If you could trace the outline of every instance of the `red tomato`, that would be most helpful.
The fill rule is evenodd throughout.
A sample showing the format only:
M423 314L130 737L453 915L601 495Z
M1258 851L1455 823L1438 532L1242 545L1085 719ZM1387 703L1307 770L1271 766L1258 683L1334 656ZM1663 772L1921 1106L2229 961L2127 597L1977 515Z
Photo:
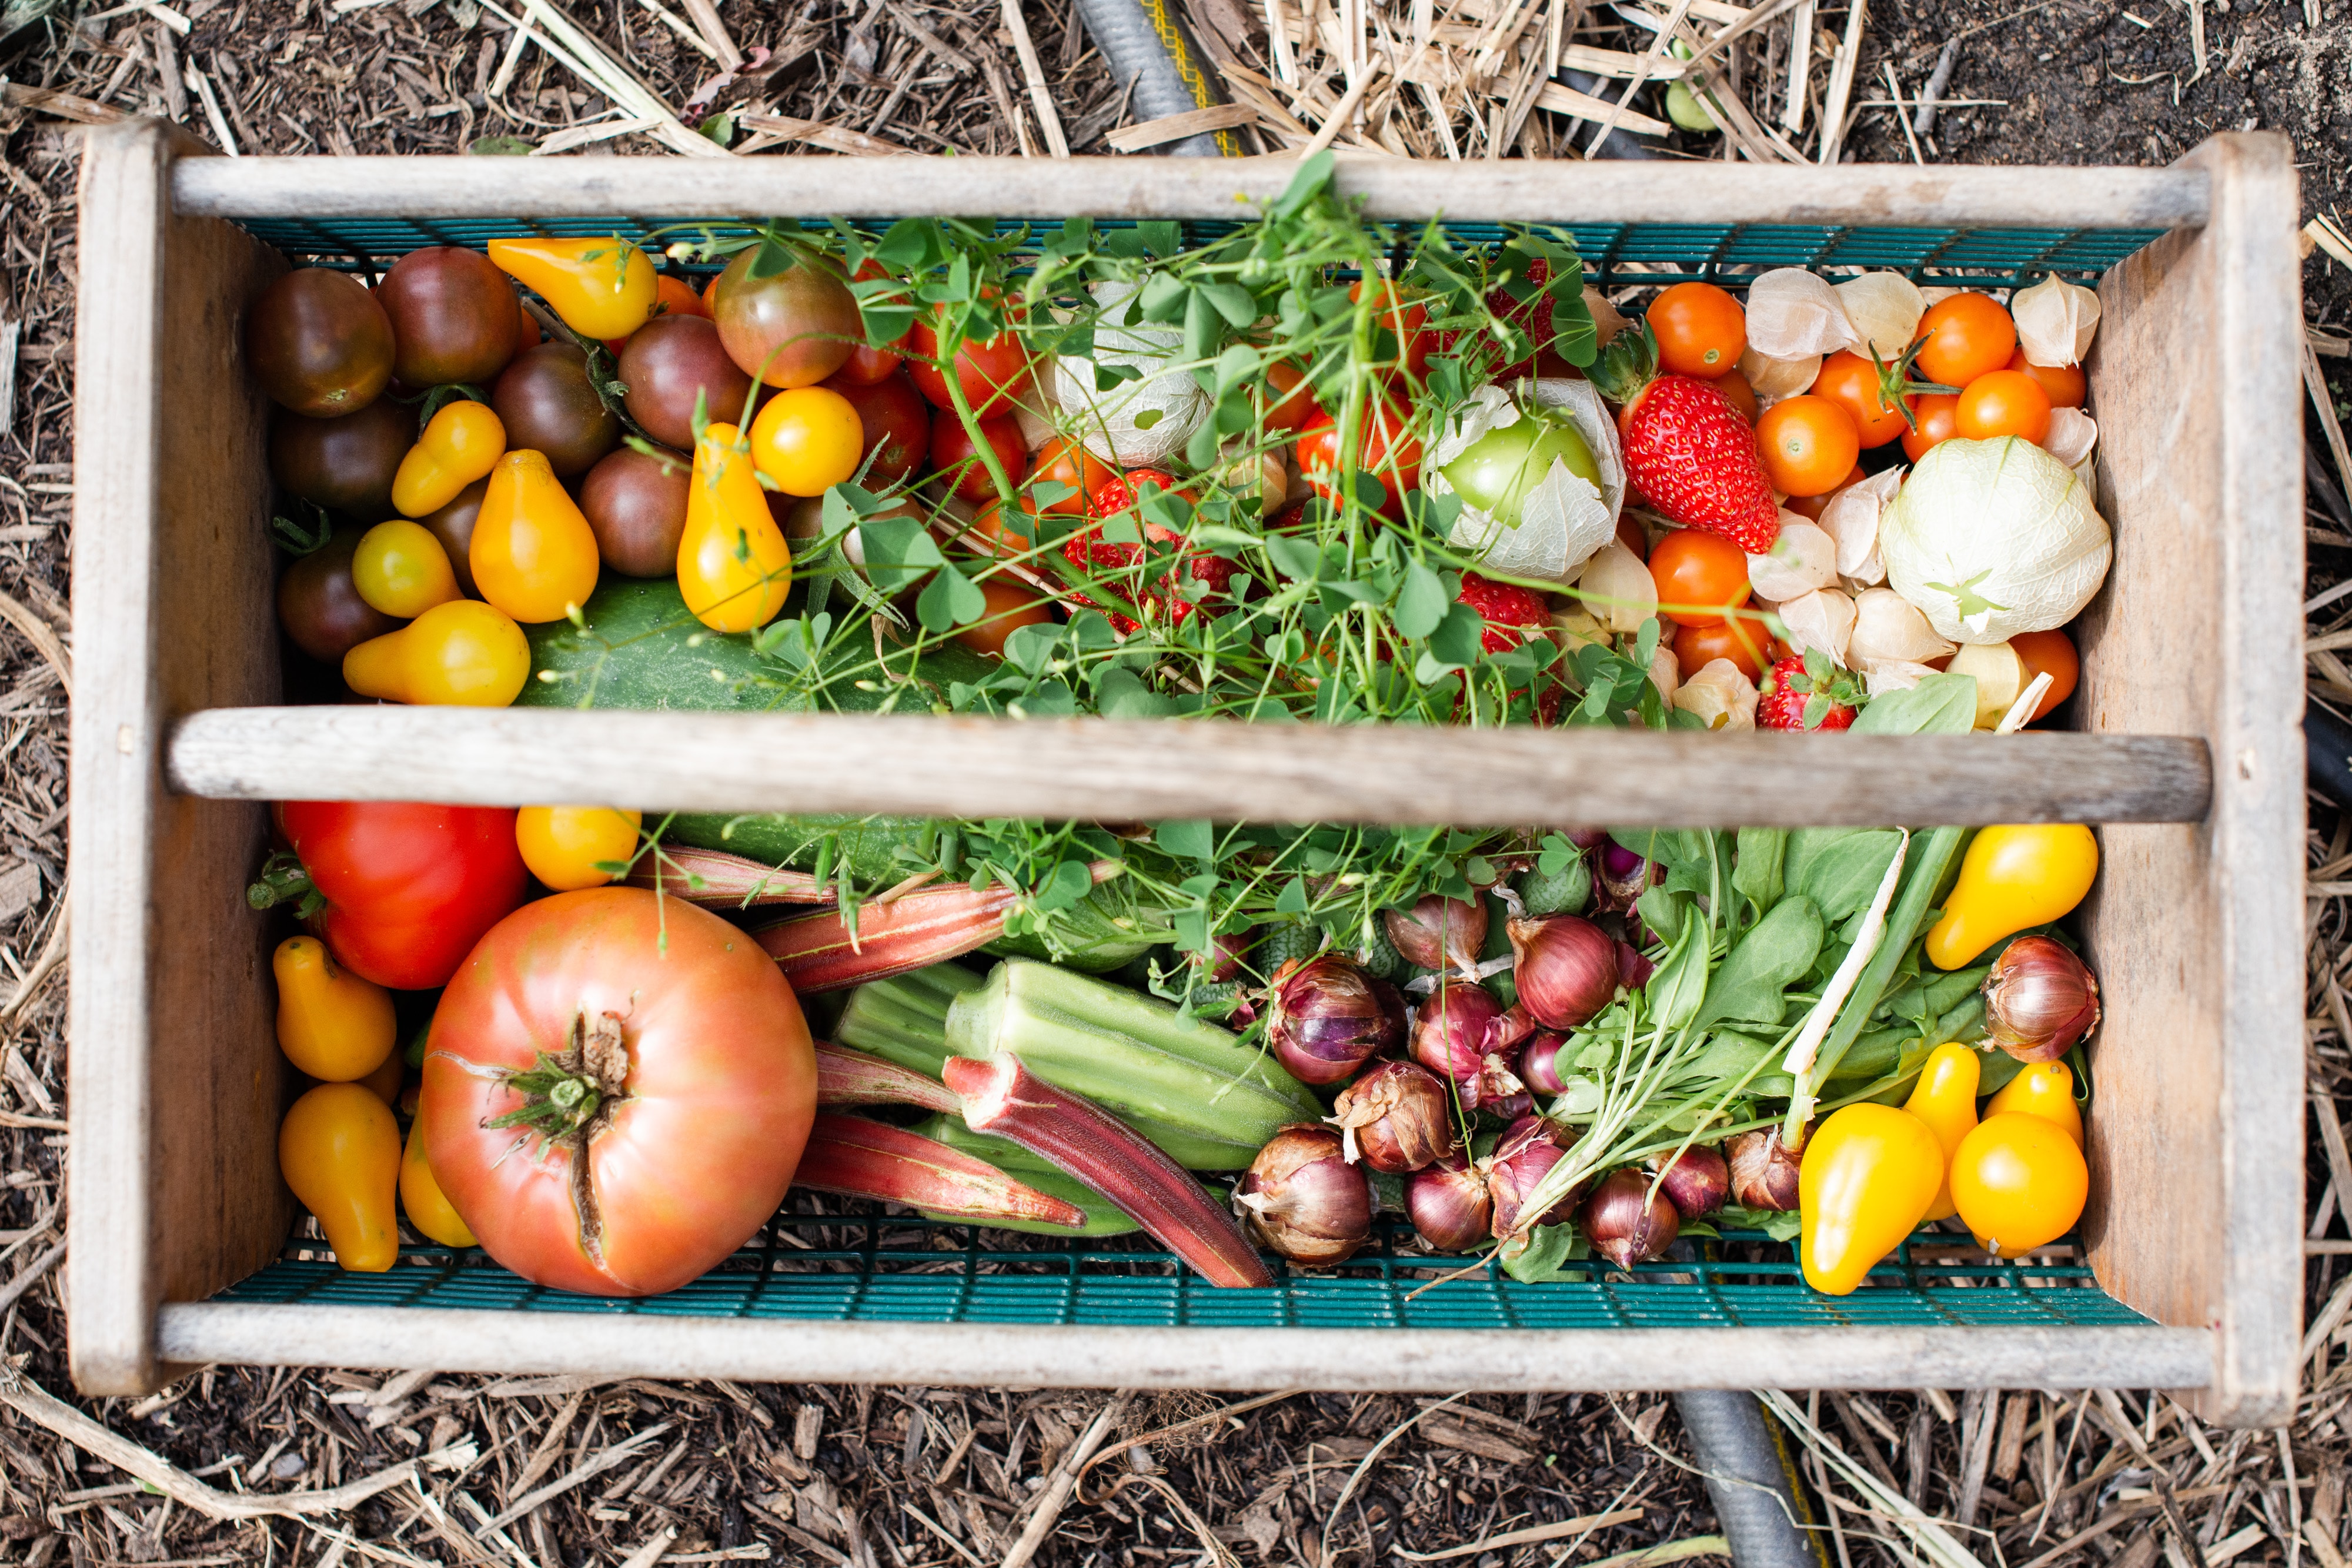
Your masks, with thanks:
M930 466L941 475L952 476L952 490L955 497L975 505L997 496L995 482L984 460L977 456L978 449L960 419L950 416L933 420L930 444ZM1016 420L1010 416L979 421L980 432L1003 464L1011 481L1017 486L1027 473L1028 455Z
M986 341L965 341L956 351L954 361L959 384L974 414L985 416L1010 413L1012 405L1028 385L1031 365L1028 348L1010 327ZM934 317L918 316L907 338L907 371L918 390L937 408L951 411L955 401L940 364L940 345Z
M1394 520L1403 517L1403 493L1417 486L1423 446L1406 413L1383 400L1367 402L1360 422L1354 461L1346 469L1368 473L1378 479L1387 493L1379 513ZM1340 434L1336 417L1327 413L1320 414L1304 429L1297 441L1298 462L1315 493L1336 506L1342 504L1338 476L1341 470Z
M1855 424L1863 449L1874 449L1900 437L1909 429L1900 403L1890 405L1885 401L1878 368L1870 359L1849 350L1841 350L1827 357L1811 389L1812 394L1828 399L1843 408Z
M1757 444L1768 476L1776 488L1790 496L1817 496L1834 488L1855 465L1862 444L1854 420L1842 404L1823 396L1807 394L1785 399L1765 412L1756 427Z
M1858 464L1830 491L1812 497L1791 497L1783 504L1787 509L1811 520L1818 522L1830 501L1839 493L1867 476Z
M1916 463L1936 445L1958 434L1955 414L1958 398L1952 394L1929 393L1917 395L1910 401L1916 428L1906 432L1901 439L1905 453Z
M912 332L911 326L887 349L875 349L862 342L856 346L834 379L861 386L882 381L900 366ZM854 283L889 277L889 272L877 261L869 257L853 277ZM881 303L890 303L897 297L886 297Z
M1746 555L1737 546L1717 535L1694 528L1678 528L1665 535L1649 554L1648 563L1664 617L1684 627L1711 626L1722 622L1726 611L1746 603L1750 594Z
M441 997L427 1041L419 1112L430 1168L452 1206L496 1261L542 1286L606 1296L650 1295L687 1284L729 1256L772 1217L791 1181L814 1120L816 1072L811 1037L790 986L752 940L717 915L641 889L603 888L554 895L532 904L493 928ZM518 1111L541 1118L535 1124L492 1125Z
M1684 624L1676 630L1673 642L1681 678L1688 678L1716 658L1726 658L1743 671L1751 682L1760 680L1764 671L1779 654L1760 615L1747 612L1710 624Z
M1438 334L1426 329L1428 309L1410 293L1383 279L1371 281L1374 289L1375 357L1387 361L1383 371L1390 379L1407 378L1416 382L1424 375L1428 360L1437 347ZM1361 301L1368 280L1360 280L1349 288L1350 302Z
M866 488L879 490L902 482L915 475L929 453L932 421L931 408L905 375L892 375L867 385L849 382L837 375L819 384L844 396L859 413L866 453L880 449L866 476Z
M1263 416L1262 423L1268 428L1296 433L1315 421L1322 412L1304 371L1288 361L1276 361L1266 367L1265 381L1275 400Z
M1028 482L1033 486L1047 483L1062 485L1071 492L1050 503L1035 506L1041 512L1085 516L1101 489L1118 476L1118 470L1095 455L1076 437L1053 437L1034 454L1034 463Z
M1914 361L1918 370L1933 382L1962 388L1979 375L2005 367L2017 345L2014 323L2008 311L1987 295L1969 290L1948 297L1929 308L1919 321L1918 334L1926 340Z
M1693 280L1667 287L1653 301L1644 317L1657 342L1659 365L1669 373L1711 381L1734 370L1747 345L1744 308L1728 292L1713 284Z
M2086 391L2086 375L2081 366L2055 367L2033 365L2027 361L2023 350L2020 348L2009 360L2006 369L2028 375L2042 388L2053 407L2080 408L2084 402Z
M990 577L979 581L987 607L981 620L954 632L954 640L976 651L1001 657L1008 636L1022 626L1051 622L1050 601L1024 583L1003 577Z
M285 836L326 906L315 923L335 958L362 977L394 989L427 989L445 984L483 934L516 907L523 896L526 872L515 840L515 810L397 802L284 802L277 812Z
M2052 677L2052 685L2036 707L2030 722L2044 717L2074 692L2079 677L2079 659L2075 647L2063 631L2053 630L2014 634L2009 643L2022 664L2027 682L2046 671Z
M2014 436L2037 444L2047 435L2051 421L2052 402L2040 382L2025 372L2000 369L1977 377L1960 393L1954 411L1955 432L1963 438L1983 440Z

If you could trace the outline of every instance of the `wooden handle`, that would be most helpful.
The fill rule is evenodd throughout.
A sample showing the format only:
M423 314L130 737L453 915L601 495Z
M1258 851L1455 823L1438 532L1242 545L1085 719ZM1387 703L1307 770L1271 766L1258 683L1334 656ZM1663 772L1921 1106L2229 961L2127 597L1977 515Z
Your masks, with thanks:
M1686 826L2197 821L2212 797L2208 749L2201 738L2030 732L2006 737L1821 735L1245 725L1227 722L1052 720L341 706L215 709L188 716L168 738L166 777L180 792L215 799L425 800L449 803L522 804L584 799L656 810L1034 817L1111 821L1193 819L1562 827L1595 823Z

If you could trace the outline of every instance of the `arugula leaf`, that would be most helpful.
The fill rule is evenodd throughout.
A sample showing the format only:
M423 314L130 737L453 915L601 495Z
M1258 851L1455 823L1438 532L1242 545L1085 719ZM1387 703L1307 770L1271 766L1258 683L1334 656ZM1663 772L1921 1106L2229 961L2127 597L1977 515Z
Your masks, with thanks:
M1811 972L1823 942L1824 925L1819 910L1809 898L1797 895L1783 898L1733 946L1707 982L1704 1000L1690 1027L1696 1031L1724 1019L1776 1024L1785 1010L1784 990Z
M1941 673L1924 677L1916 686L1872 699L1850 728L1853 734L1966 734L1973 727L1977 706L1976 679L1969 675Z
M1799 829L1789 833L1785 873L1788 894L1809 897L1829 923L1842 924L1868 906L1900 842L1900 831L1890 829Z

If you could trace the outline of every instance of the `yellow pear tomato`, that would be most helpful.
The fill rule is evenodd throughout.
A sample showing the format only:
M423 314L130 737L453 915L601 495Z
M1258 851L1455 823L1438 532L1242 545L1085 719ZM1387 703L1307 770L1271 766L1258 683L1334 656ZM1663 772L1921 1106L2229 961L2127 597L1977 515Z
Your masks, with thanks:
M793 556L754 475L753 463L738 426L713 423L698 444L690 476L687 518L677 558L678 585L687 608L711 630L728 632L752 631L772 620L782 609L792 583Z
M391 1109L371 1090L356 1082L320 1083L296 1101L281 1125L278 1150L282 1175L299 1200L317 1218L340 1266L348 1271L383 1272L391 1269L399 1252L394 1198L401 1155L401 1136Z
M505 453L491 470L468 549L472 577L482 598L520 622L531 625L563 619L594 592L601 561L593 528L555 475L546 455L532 450Z
M367 1079L391 1056L396 1039L396 1021L389 991L336 964L323 941L304 934L280 942L273 956L273 971L279 993L275 1031L282 1051L298 1070L325 1082Z
M503 422L488 404L461 397L443 406L429 421L396 470L391 492L394 508L407 517L420 517L449 504L467 485L488 475L507 448Z
M539 294L570 329L584 337L596 340L625 339L651 317L659 293L655 266L640 247L615 235L583 238L525 236L490 240L486 246L489 261Z
M2080 1148L2084 1141L2084 1122L2074 1093L2073 1073L2063 1060L2028 1064L1986 1103L1987 1115L2011 1113L2038 1116L2063 1128Z
M1977 1124L1976 1097L1983 1063L1977 1051L1957 1042L1948 1042L1931 1051L1905 1108L1927 1122L1936 1134L1948 1166L1951 1153ZM1932 1221L1947 1218L1955 1213L1947 1175L1922 1220Z
M1847 1295L1919 1225L1944 1178L1945 1156L1930 1124L1907 1110L1863 1102L1844 1107L1821 1121L1801 1154L1800 1182L1801 1264L1806 1280L1813 1289L1832 1295Z
M413 705L507 706L516 700L529 674L530 651L527 639L514 621L491 605L470 600L456 600L429 609L407 626L354 646L344 657L342 672L346 684L358 695Z
M399 1194L402 1207L415 1228L432 1240L449 1247L467 1248L478 1245L477 1238L449 1203L431 1170L423 1138L424 1119L421 1113L413 1121L401 1160L399 1178Z
M1958 878L1924 946L1928 957L1945 971L1966 967L2000 938L2055 920L2074 910L2089 892L2098 867L2097 842L2090 828L2080 823L1996 825L1980 829L1965 855Z

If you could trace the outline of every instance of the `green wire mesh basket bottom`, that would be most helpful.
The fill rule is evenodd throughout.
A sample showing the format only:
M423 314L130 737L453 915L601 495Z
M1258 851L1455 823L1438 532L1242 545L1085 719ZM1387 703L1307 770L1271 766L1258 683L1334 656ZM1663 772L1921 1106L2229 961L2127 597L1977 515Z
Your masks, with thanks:
M2150 1322L2098 1289L2086 1268L2063 1261L1989 1262L1950 1233L1921 1230L1849 1297L1823 1296L1803 1283L1791 1249L1754 1231L1691 1239L1692 1257L1524 1285L1488 1269L1450 1278L1477 1261L1408 1251L1410 1226L1385 1220L1366 1249L1339 1268L1306 1273L1278 1266L1272 1290L1224 1290L1211 1286L1147 1240L1046 1241L1013 1249L1004 1233L874 1214L786 1215L719 1268L684 1288L647 1299L608 1300L541 1288L491 1262L479 1250L410 1246L389 1272L341 1272L316 1242L295 1241L285 1258L220 1294L225 1301L848 1322L978 1322L1040 1325L1460 1329L1582 1329L1852 1326L2139 1326Z

